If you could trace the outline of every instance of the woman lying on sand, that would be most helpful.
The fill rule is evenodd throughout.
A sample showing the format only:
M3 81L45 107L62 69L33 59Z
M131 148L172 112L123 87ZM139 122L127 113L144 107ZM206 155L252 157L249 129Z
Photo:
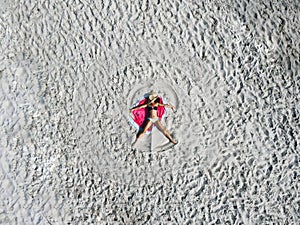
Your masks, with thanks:
M177 144L177 143L171 136L164 126L162 124L160 119L157 114L158 105L159 106L161 106L170 108L174 108L176 107L168 104L163 104L159 103L159 99L158 94L152 91L147 98L147 102L144 104L135 107L131 109L130 110L131 114L134 110L145 108L149 111L149 115L144 125L140 131L138 133L136 139L133 144L133 146L135 145L137 141L141 139L141 138L151 126L153 124L155 124L160 131L169 139L172 143Z

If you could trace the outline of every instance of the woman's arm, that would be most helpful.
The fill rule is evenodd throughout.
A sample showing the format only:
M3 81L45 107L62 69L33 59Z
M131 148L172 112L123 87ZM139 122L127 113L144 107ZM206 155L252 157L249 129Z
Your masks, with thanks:
M162 104L160 103L157 105L166 107L170 108L174 108L176 107L169 104Z
M142 108L144 108L149 104L144 104L142 105L141 105L131 108L130 110L131 114L134 110Z

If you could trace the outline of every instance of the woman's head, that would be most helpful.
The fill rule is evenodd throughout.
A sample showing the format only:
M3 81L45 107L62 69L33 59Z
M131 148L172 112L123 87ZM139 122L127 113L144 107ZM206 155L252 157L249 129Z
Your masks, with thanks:
M148 98L148 103L161 103L160 100L160 98L158 96L156 97L152 100L150 100L149 96Z

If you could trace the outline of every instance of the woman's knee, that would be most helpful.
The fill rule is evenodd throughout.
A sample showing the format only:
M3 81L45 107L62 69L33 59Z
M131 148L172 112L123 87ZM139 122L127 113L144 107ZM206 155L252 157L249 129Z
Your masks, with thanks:
M146 134L147 130L145 129L141 131L141 135L142 135Z
M146 132L143 130L142 130L138 132L137 137L139 137L145 134Z

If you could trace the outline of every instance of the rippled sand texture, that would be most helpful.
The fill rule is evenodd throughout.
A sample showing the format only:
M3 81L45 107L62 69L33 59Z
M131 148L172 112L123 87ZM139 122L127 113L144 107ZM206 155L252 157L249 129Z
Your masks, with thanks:
M1 38L0 73L0 150L0 224L152 224L296 224L300 221L299 176L299 89L300 14L298 1L221 1L125 1L51 0L45 1L23 0L10 5L5 0L0 19ZM135 150L130 145L137 131L129 122L129 108L150 89L155 89L168 102L177 106L177 111L169 111L164 123L179 144L172 148L159 148L167 141L155 128L152 135L146 135Z

